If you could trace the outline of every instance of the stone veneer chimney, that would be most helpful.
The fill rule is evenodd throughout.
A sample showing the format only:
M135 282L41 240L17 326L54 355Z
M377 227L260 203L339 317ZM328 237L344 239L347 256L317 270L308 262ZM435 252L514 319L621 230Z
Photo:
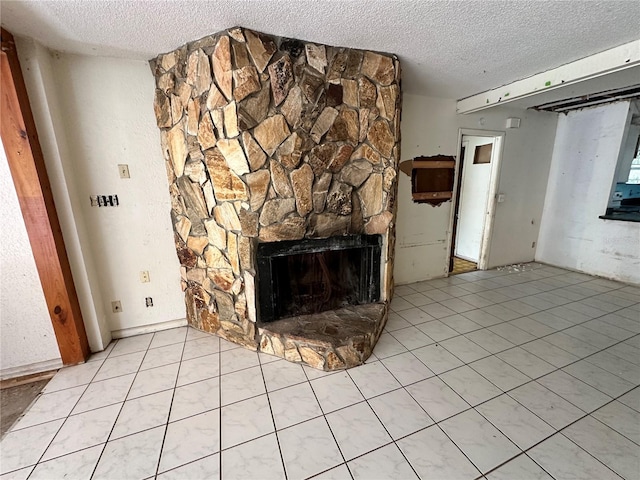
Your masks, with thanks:
M233 28L188 44L149 62L156 79L155 111L169 178L175 243L180 263L189 325L248 347L324 369L344 368L365 362L385 324L393 286L393 261L400 130L400 67L396 56L366 51L321 45L290 39L279 39L241 28ZM322 337L301 335L298 321L295 335L260 324L256 284L256 250L259 242L323 238L358 234L382 234L381 302L324 314ZM326 334L342 327L336 322L348 322L351 316L367 327L332 341Z

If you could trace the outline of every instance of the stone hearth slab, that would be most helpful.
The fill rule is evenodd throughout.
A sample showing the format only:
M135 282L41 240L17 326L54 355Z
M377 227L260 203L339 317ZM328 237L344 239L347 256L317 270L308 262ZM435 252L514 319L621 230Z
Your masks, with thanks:
M370 355L385 325L388 315L387 303L374 303L365 305L349 306L341 309L328 311L316 314L291 317L267 323L258 329L259 343L259 350L265 353L278 356L291 361L307 364L311 367L328 371L348 368L363 364Z

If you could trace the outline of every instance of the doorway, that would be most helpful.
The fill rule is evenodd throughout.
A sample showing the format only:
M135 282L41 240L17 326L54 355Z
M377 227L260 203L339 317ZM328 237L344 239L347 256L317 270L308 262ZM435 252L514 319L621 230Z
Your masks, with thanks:
M456 188L452 213L449 248L449 274L465 273L469 271L486 269L488 260L492 227L495 209L499 167L504 133L472 130L460 130L456 178Z

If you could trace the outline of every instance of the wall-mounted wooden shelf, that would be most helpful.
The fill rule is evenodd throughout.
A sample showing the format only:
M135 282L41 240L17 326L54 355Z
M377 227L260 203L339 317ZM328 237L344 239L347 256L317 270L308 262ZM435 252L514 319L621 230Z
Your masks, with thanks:
M412 198L414 202L429 203L435 206L452 198L455 172L455 159L450 156L439 155L431 157L417 157L411 162Z

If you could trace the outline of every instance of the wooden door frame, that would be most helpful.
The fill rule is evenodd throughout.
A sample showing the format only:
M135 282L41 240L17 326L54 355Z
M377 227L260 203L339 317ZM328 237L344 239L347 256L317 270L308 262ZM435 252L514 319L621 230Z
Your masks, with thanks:
M63 363L69 365L85 361L90 353L88 341L68 258L38 137L13 37L10 33L1 29L0 96L0 133L22 213L49 313Z

